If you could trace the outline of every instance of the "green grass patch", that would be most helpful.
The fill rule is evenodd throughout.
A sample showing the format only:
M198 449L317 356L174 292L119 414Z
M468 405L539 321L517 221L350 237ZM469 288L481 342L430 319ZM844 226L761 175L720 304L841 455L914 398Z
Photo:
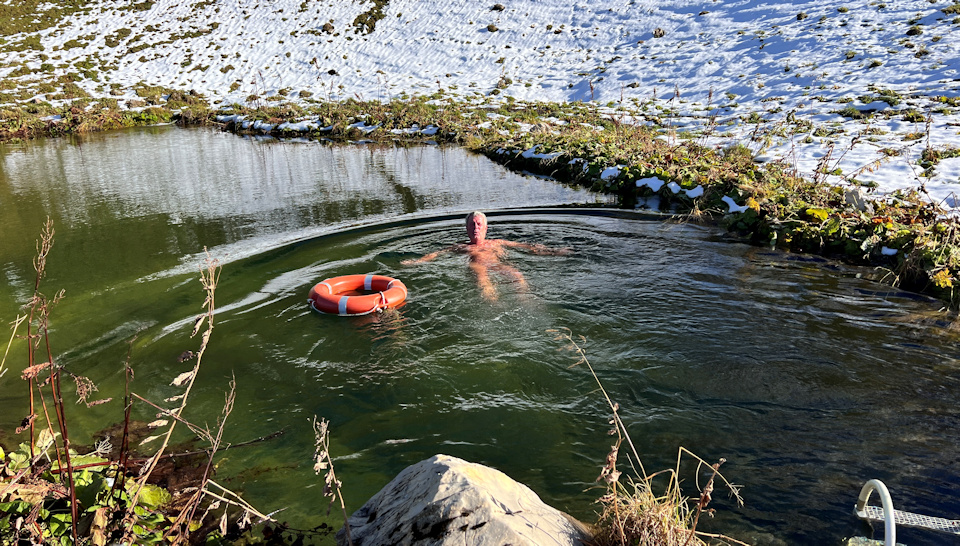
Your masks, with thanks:
M847 106L844 108L833 112L846 118L858 120L866 119L872 116L872 112L866 111L862 111L853 106Z
M891 106L896 106L900 104L901 100L899 94L892 90L884 89L875 90L876 94L872 95L863 95L857 98L863 103L866 104L877 101L885 102Z
M942 12L947 15L960 15L960 3L954 3L954 4L944 8L940 8Z
M56 26L64 19L85 9L89 0L60 0L56 2L50 2L43 0L17 0L0 3L0 36L9 36L21 33L33 34Z
M389 3L389 0L370 0L372 5L371 8L357 16L351 24L359 34L370 34L374 32L377 22L385 17L384 10Z
M110 34L105 37L105 42L108 47L114 48L119 46L121 42L130 36L132 32L129 28L121 28Z
M902 120L905 121L917 123L921 123L926 121L926 116L918 110L914 109L909 109L902 112L901 117Z
M137 2L131 3L118 9L125 11L130 11L134 12L147 11L151 9L155 3L151 0L147 0L142 2Z

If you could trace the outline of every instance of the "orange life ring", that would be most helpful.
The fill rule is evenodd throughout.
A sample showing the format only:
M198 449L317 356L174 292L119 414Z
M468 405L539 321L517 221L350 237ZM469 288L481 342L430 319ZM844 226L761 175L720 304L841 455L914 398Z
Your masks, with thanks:
M364 276L358 274L333 277L317 284L310 290L309 302L313 308L319 312L344 316L366 315L379 310L396 307L403 303L407 295L407 289L401 281L387 276L369 274ZM372 294L360 295L344 295L348 292L377 292Z

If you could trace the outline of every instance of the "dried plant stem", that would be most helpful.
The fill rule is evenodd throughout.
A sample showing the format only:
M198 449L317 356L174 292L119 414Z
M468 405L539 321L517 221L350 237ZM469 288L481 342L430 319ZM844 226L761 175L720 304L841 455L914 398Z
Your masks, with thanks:
M70 499L71 519L71 529L75 545L79 543L77 528L78 518L78 510L75 485L73 472L74 472L70 450L70 444L61 387L59 370L51 371L51 389L53 393L54 400L53 401L62 439L64 458L66 461L68 489ZM44 337L47 338L47 332L45 327Z
M0 361L0 377L2 377L6 371L5 365L8 354L13 341L16 337L16 334L21 324L27 319L27 315L22 316L18 315L12 325L11 337L4 352L3 358Z
M353 546L350 530L349 519L346 511L341 489L342 483L336 477L332 459L329 453L329 421L321 418L318 422L316 415L313 419L313 426L315 433L315 462L314 469L317 474L326 470L323 494L331 499L330 506L338 499L344 520L344 528L348 545Z
M70 449L69 437L60 382L60 370L54 361L49 339L49 319L50 305L58 300L63 294L58 294L52 302L40 292L40 286L46 270L47 258L53 246L55 232L52 219L48 218L41 232L40 238L36 244L37 252L33 262L36 273L34 291L30 304L26 334L28 353L28 367L25 371L30 391L30 448L31 452L30 467L35 465L39 456L33 449L36 441L34 428L36 409L34 395L35 386L41 398L41 403L60 468L64 468L64 459L66 463L68 494L70 500L71 522L71 533L75 544L79 543L77 530L78 512ZM56 435L52 429L53 425L42 391L42 386L36 382L36 352L40 347L42 340L47 356L46 365L49 370L49 381L54 409L62 443L62 448L57 447Z
M208 252L205 270L201 268L200 275L200 280L206 293L206 297L204 303L205 313L196 318L192 336L196 334L205 324L207 328L203 333L201 339L201 344L196 356L196 361L189 379L179 407L170 414L179 417L187 405L190 393L195 382L202 360L203 355L207 347L214 325L215 301L214 297L220 273L220 267L218 262L210 257ZM144 468L137 482L137 489L131 498L128 516L133 514L133 509L137 504L141 493L156 465L169 443L176 426L178 419L173 419L163 439L163 443ZM132 539L132 524L128 529L126 539Z
M547 332L557 334L555 339L562 340L566 340L569 344L569 348L579 355L579 360L569 367L574 367L580 364L586 365L596 382L608 405L613 413L613 418L615 422L618 438L621 440L625 439L630 447L635 461L640 467L640 475L646 480L647 475L637 451L618 413L619 405L614 403L609 396L591 365L582 346L575 341L572 336L572 331L568 328L562 328L559 330L555 329L547 330ZM581 337L581 342L585 339Z
M123 428L118 465L120 469L109 494L111 499L123 483L122 475L125 475L129 461L130 448L129 447L129 428L133 401L130 389L130 383L133 378L133 370L130 365L133 347L136 336L128 342L128 349L124 365L124 415Z
M222 444L222 438L225 425L228 417L232 411L234 406L236 395L236 382L234 377L230 382L230 391L226 396L224 407L217 431L216 437L213 437L208 434L211 444L208 460L199 488L202 492L205 488L208 481L213 464L214 456ZM192 508L187 521L192 520L196 510L197 503Z
M209 441L211 445L206 466L200 483L190 499L172 523L170 529L165 535L175 544L185 543L188 539L189 529L189 523L194 520L196 512L206 492L206 486L209 480L215 454L221 445L223 432L227 418L234 408L236 389L236 383L235 378L230 381L230 390L225 398L225 402L216 435L212 434L209 430L202 430L198 435ZM191 430L199 428L191 425Z
M220 485L214 481L207 479L207 486L214 486L222 492L216 493L207 488L203 491L208 495L219 500L239 507L261 519L261 522L270 521L275 521L271 516L262 513L234 492Z

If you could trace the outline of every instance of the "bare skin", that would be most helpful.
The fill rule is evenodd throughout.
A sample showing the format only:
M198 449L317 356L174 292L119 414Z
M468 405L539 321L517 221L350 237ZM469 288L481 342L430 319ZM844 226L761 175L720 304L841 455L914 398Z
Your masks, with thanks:
M486 235L488 227L486 217L481 213L471 213L466 219L466 226L469 242L455 244L417 259L402 261L402 265L411 265L430 261L447 252L463 253L469 255L469 265L475 276L484 298L491 301L497 300L497 292L490 276L491 270L512 279L523 290L527 290L527 283L522 273L514 267L502 261L506 256L508 248L516 248L540 255L567 255L572 251L566 248L558 249L539 244L530 244L500 239L487 239Z

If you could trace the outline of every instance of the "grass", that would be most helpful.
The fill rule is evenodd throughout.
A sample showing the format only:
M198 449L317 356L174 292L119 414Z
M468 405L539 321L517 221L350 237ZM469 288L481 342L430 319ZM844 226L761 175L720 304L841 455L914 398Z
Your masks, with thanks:
M941 9L942 12L947 15L960 15L960 3L955 3L947 7Z
M389 0L371 0L372 5L367 11L363 12L356 17L352 23L352 25L358 34L370 34L374 32L377 22L385 17L384 10L389 3Z

